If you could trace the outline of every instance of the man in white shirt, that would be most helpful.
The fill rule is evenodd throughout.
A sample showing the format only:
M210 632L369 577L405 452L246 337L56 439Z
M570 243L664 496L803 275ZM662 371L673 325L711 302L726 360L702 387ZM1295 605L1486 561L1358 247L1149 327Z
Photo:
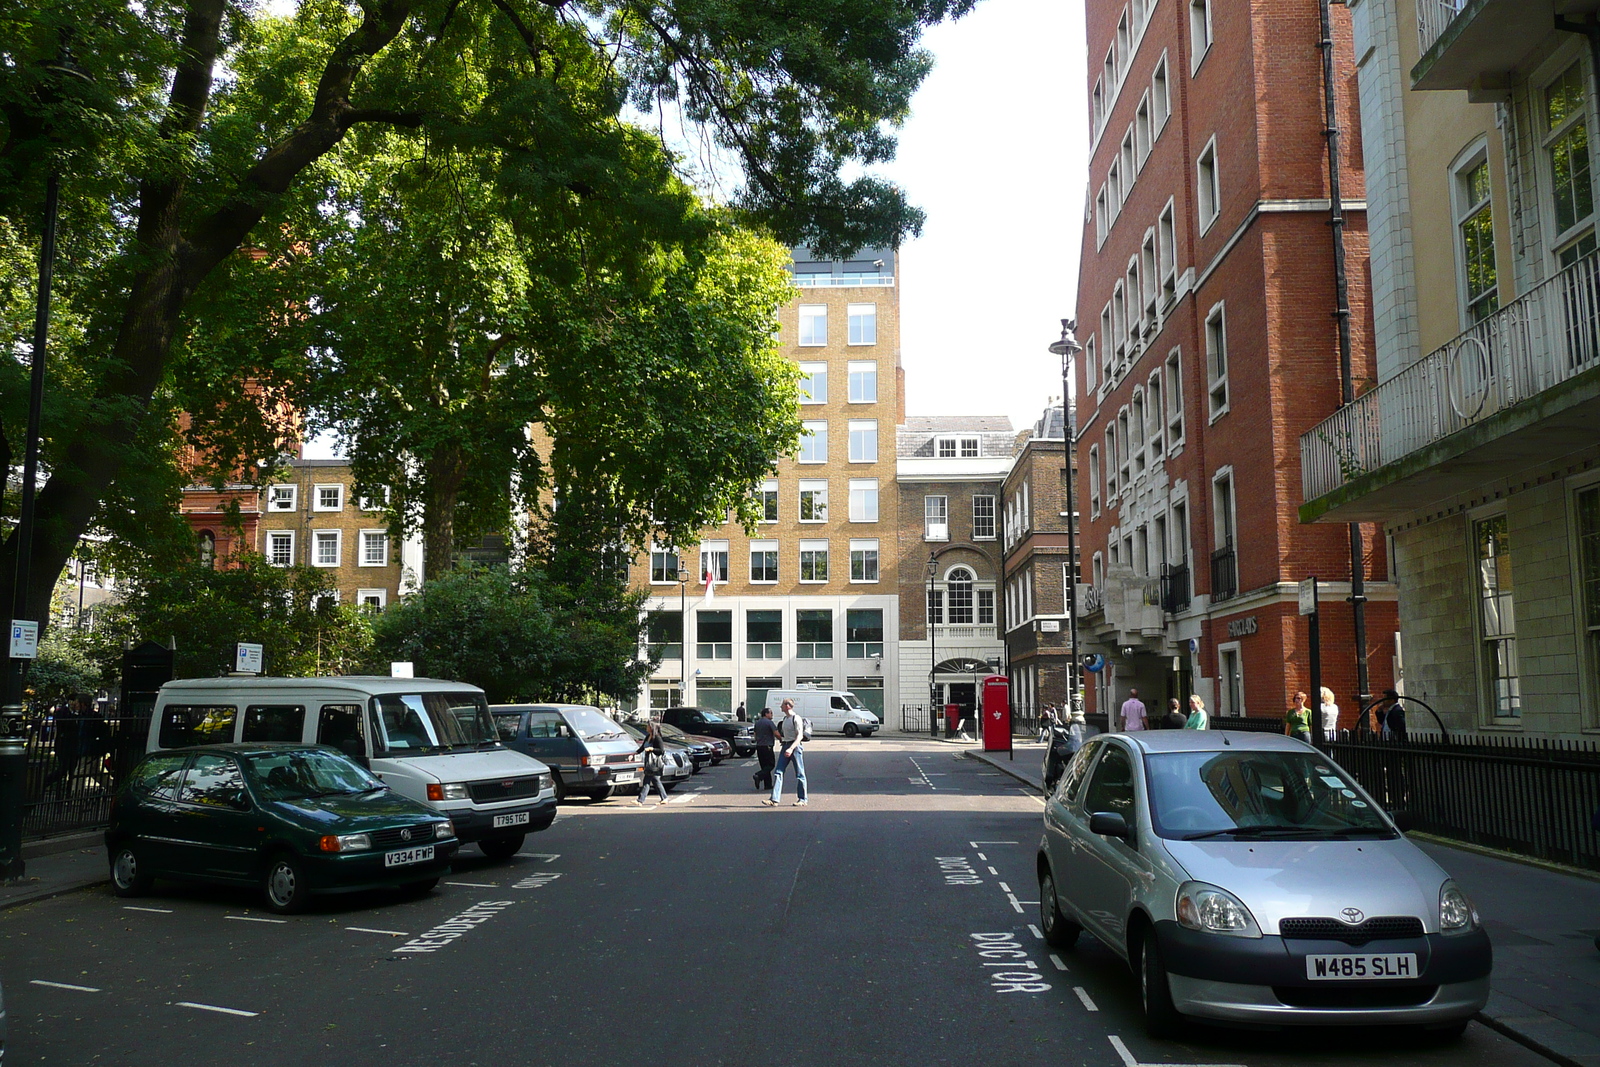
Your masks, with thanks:
M1138 698L1138 692L1135 688L1130 690L1129 698L1122 704L1120 711L1124 730L1128 732L1142 731L1146 729L1146 707Z

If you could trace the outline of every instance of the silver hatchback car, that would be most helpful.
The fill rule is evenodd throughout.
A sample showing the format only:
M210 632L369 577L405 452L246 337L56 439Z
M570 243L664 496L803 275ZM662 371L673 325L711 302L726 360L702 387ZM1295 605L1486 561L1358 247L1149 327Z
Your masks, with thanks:
M1070 948L1084 928L1128 960L1139 982L1148 1027L1154 1036L1170 1036L1189 1018L1241 1024L1417 1024L1457 1034L1489 998L1492 951L1475 909L1446 873L1406 838L1350 776L1321 752L1286 736L1222 731L1161 731L1096 736L1075 756L1045 804L1044 833L1037 859L1042 927L1052 946Z

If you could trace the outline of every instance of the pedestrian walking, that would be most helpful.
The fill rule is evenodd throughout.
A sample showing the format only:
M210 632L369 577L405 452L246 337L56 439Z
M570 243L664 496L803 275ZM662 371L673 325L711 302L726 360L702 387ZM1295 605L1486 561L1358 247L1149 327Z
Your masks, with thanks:
M1320 689L1319 695L1320 701L1320 726L1324 740L1330 742L1335 740L1338 731L1339 709L1335 701L1335 695L1331 689L1325 686Z
M1285 716L1285 732L1290 736L1310 744L1312 740L1312 713L1307 703L1308 697L1304 691L1297 691L1293 697L1293 705Z
M1054 705L1044 704L1041 709L1039 716L1039 740L1042 744L1048 740L1055 727L1061 725Z
M658 723L650 718L645 725L645 736L634 752L643 754L642 780L637 804L642 807L652 786L658 791L660 799L657 808L669 801L662 779L665 765L665 748Z
M757 790L770 790L772 786L772 778L775 761L774 749L778 738L771 708L763 708L754 725L754 737L758 762L758 770L752 777Z
M771 796L762 802L767 806L777 806L781 798L785 771L792 766L795 774L797 798L796 807L808 804L807 781L803 758L804 724L800 717L795 715L793 701L786 698L780 703L784 718L778 724L780 737L783 745L773 770Z
M1124 731L1129 732L1138 732L1146 729L1146 709L1144 703L1138 699L1138 692L1137 687L1129 690L1129 697L1122 705L1120 710Z
M55 727L54 746L56 765L54 771L44 784L45 790L60 785L70 792L73 777L86 757L103 753L104 723L97 714L92 695L79 693L71 697L66 706L56 712L54 723Z
M1179 699L1169 697L1164 724L1168 729L1183 729L1186 724L1186 717L1181 709Z
M742 700L736 708L736 721L742 723L747 721L747 715L745 703Z
M1184 729L1205 730L1209 728L1209 715L1206 709L1202 698L1197 694L1192 694L1189 699L1190 712L1184 725Z
M1407 730L1403 703L1397 691L1393 688L1384 690L1384 696L1389 703L1382 720L1383 737L1387 740L1395 740L1403 742L1407 740Z

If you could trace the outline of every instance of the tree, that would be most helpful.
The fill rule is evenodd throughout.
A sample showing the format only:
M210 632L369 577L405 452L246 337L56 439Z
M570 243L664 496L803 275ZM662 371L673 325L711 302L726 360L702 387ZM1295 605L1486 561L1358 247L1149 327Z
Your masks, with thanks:
M735 207L785 243L806 241L825 253L898 239L921 222L896 189L871 176L845 180L846 168L882 161L893 151L892 133L930 62L917 45L923 27L966 10L971 0L855 0L777 8L761 0L372 0L359 6L304 0L287 23L230 0L159 0L132 6L97 0L48 0L0 9L0 217L32 238L47 172L65 172L69 255L63 257L61 302L81 324L83 344L72 352L74 419L52 418L31 570L29 615L42 619L54 577L127 470L140 464L156 438L147 423L168 414L159 394L206 378L175 375L194 309L241 246L294 229L294 214L318 210L327 157L341 145L382 147L369 131L409 131L413 144L495 145L505 159L497 178L516 191L580 203L595 199L624 223L658 206L625 179L642 171L645 191L659 189L660 143L625 121L625 106L677 109L734 156L746 180ZM0 460L19 454L12 371L7 370ZM0 548L0 602L10 602L17 549L13 535Z
M375 646L380 661L411 661L419 675L465 681L483 688L492 702L536 699L566 701L593 699L595 695L633 693L654 665L638 659L638 621L642 595L593 575L571 575L565 582L541 567L522 568L463 566L425 583L421 590L389 608L376 622Z

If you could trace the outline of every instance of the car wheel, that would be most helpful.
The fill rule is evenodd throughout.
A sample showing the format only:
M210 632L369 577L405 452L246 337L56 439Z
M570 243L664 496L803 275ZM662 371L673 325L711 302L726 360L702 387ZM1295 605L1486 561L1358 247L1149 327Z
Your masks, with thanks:
M845 737L850 738L856 737L860 731L855 723L846 723L843 728L843 733Z
M134 845L123 842L115 851L110 861L110 878L115 894L120 897L133 897L145 895L153 885L153 880Z
M1154 931L1147 931L1141 942L1139 974L1141 998L1148 1035L1153 1038L1169 1038L1177 1036L1183 1026L1183 1018L1173 1004L1167 972L1161 959Z
M516 854L521 848L525 839L524 833L511 836L503 837L486 838L478 842L480 848L486 857L495 861L504 861Z
M569 792L560 773L552 771L554 792L558 803L567 799L569 795Z
M1048 870L1040 875L1039 887L1041 926L1048 944L1059 949L1067 949L1075 945L1081 933L1081 927L1063 916L1060 910L1052 874Z
M616 792L616 786L607 786L592 791L588 794L593 801L604 801L610 799Z
M401 892L408 897L424 897L433 891L441 880L437 877L407 883L401 887Z
M269 860L263 883L263 894L267 908L278 914L292 914L303 910L310 898L310 892L302 865L296 857L288 853L278 853Z

